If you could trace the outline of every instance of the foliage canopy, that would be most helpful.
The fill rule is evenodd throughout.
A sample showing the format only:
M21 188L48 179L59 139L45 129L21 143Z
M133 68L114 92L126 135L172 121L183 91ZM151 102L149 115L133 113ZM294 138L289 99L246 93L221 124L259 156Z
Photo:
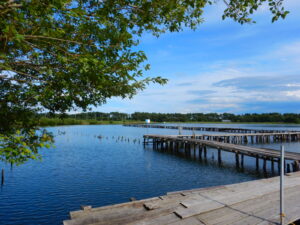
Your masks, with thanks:
M131 97L144 88L151 82L162 84L166 83L166 79L159 77L142 77L144 71L150 68L146 62L146 56L143 51L136 50L141 36L145 31L157 36L165 32L177 32L186 27L194 29L203 21L202 15L205 5L219 3L207 0L186 0L182 1L174 0L165 1L157 0L113 0L109 1L93 0L0 0L0 85L1 89L0 98L0 160L12 163L23 163L28 159L38 157L38 148L53 142L51 135L43 130L37 131L36 112L43 110L63 113L69 110L79 108L86 110L91 105L101 105L109 98L116 96L124 98ZM223 18L229 17L240 23L248 23L253 21L248 17L264 3L267 3L273 15L273 21L285 17L287 13L282 6L283 0L224 0L226 7Z

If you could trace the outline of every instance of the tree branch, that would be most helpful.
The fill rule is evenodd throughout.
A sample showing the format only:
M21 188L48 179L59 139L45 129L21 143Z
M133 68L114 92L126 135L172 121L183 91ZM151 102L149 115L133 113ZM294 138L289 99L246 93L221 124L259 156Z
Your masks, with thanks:
M226 4L227 7L229 7L229 3L225 0L222 1Z
M95 47L106 48L111 48L120 47L120 44L104 46L105 45L101 46L98 46L94 44L90 44L77 41L70 40L58 38L52 37L43 36L39 35L24 35L24 38L27 39L46 39L58 41L63 42L73 43L75 44L91 46Z
M20 74L24 76L30 77L30 78L44 82L46 82L38 77L34 76L33 76L27 73L19 71L16 70L8 67L5 68L5 65L4 68L6 71L10 71L15 73Z

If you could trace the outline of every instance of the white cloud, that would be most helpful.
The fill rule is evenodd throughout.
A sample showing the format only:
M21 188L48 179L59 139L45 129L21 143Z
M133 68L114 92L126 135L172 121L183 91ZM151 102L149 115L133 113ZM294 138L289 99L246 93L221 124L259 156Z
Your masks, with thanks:
M295 76L288 77L283 74L278 74L276 70L267 73L259 71L259 68L249 68L237 67L241 63L228 63L225 62L208 65L210 71L196 75L187 75L175 76L167 85L163 86L153 85L141 93L136 96L131 100L122 100L122 107L118 108L110 107L103 107L108 111L117 111L132 112L137 111L160 112L178 112L182 113L195 112L228 112L237 113L241 111L246 111L244 104L255 102L282 102L300 99L300 90L293 90L300 88L300 80ZM288 52L292 47L283 46L263 56L258 56L258 58L263 57L272 61L278 52L283 55L288 55ZM221 81L235 79L242 82L246 85L243 90L238 82L236 86L216 86L215 84ZM290 91L281 91L281 87L294 88ZM294 72L300 72L296 66ZM113 102L117 103L119 100L114 99ZM197 97L196 91L200 93ZM226 63L230 67L225 67Z
M269 24L249 26L234 30L234 32L214 33L204 37L200 35L196 37L190 36L190 30L180 36L188 39L185 44L180 38L181 46L176 46L177 42L172 42L173 34L166 34L162 36L162 44L154 37L146 35L142 42L148 44L150 58L153 57L155 63L150 63L157 71L170 71L167 75L170 79L169 83L164 86L152 85L131 100L121 100L116 98L110 99L108 104L98 109L102 111L113 111L132 112L137 111L160 112L210 112L219 111L236 112L247 111L247 104L252 104L252 109L260 109L255 104L260 102L265 103L281 103L300 100L300 40L288 34L289 40L274 41L271 39L267 42L262 40L267 33L280 27L268 27L271 19L269 15L263 19ZM212 6L205 11L204 17L206 21L203 26L218 29L217 25L221 22L221 16L225 5L218 4ZM202 46L204 42L213 45L212 51L219 51L222 57L218 57L218 52L206 53L212 60L205 60L206 54L191 50L190 45L198 49L196 45ZM232 79L240 80L244 84L216 86L216 83ZM287 8L292 7L294 11L300 7L300 0L289 0L284 2ZM231 53L230 48L236 48L236 52L245 53L243 47L248 50L253 47L255 51L245 51L251 54L236 54L236 56L226 55ZM234 46L240 42L253 41L252 45L242 45ZM229 27L230 22L222 20L222 26ZM258 14L264 14L268 9L263 7ZM217 48L220 44L225 44L227 48ZM189 72L189 67L193 67L195 71ZM192 63L183 60L186 56ZM176 48L181 53L176 55ZM211 49L203 47L206 51ZM208 41L203 41L206 37ZM258 47L256 48L256 39Z
M297 91L288 91L284 92L286 96L291 97L299 98L300 100L300 90L295 90Z
M288 84L287 84L284 86L291 87L299 87L300 89L300 84L294 83L296 84L290 83Z

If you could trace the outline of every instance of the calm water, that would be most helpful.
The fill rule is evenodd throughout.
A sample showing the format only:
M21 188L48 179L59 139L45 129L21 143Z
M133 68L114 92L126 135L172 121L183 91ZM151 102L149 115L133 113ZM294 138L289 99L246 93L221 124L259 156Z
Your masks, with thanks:
M233 183L261 178L264 175L255 172L253 159L245 157L245 172L237 171L234 166L234 156L230 153L222 154L224 162L223 167L219 167L213 158L216 154L215 149L209 149L208 154L209 158L207 162L202 162L152 150L151 146L144 148L142 142L142 135L147 133L158 134L177 134L178 130L124 127L120 125L95 125L93 126L70 126L49 128L56 136L55 148L42 151L43 161L33 161L21 166L12 169L8 166L0 164L0 168L5 168L6 174L5 184L0 190L0 224L8 225L13 224L27 225L42 224L62 224L63 219L68 219L68 212L79 209L81 205L91 205L95 207L128 201L131 196L140 199L166 194L166 192ZM189 124L189 126L211 126L259 128L268 129L283 129L300 130L300 126L260 125ZM300 143L286 143L286 148L290 151L300 152ZM279 143L269 145L258 145L279 149ZM189 134L190 130L182 132ZM57 135L62 132L66 134Z

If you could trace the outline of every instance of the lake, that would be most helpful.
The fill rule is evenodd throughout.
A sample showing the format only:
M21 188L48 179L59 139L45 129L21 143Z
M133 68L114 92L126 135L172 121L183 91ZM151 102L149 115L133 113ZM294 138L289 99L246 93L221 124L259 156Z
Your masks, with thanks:
M13 168L0 162L0 167L5 169L5 182L0 191L0 224L10 225L55 224L62 224L62 220L69 219L68 212L80 209L80 205L90 205L96 207L129 201L130 196L139 199L162 195L167 192L235 183L262 178L264 174L255 171L254 159L245 156L245 171L240 171L235 168L234 157L232 153L225 153L221 156L224 162L221 168L213 157L217 155L214 149L209 149L207 162L191 159L153 150L151 145L144 148L142 134L178 134L178 130L126 127L119 125L81 125L79 126L71 126L51 127L47 129L55 134L55 148L41 150L43 161L31 161L18 167ZM201 126L234 127L261 129L279 129L300 130L300 126L284 125L215 124L186 124L186 126ZM288 151L300 152L300 142L291 142L284 144ZM270 147L276 149L280 149L280 143L273 144L260 144L255 146ZM193 132L182 130L183 134L190 134ZM194 133L209 133L204 131ZM268 176L277 175L269 173Z

